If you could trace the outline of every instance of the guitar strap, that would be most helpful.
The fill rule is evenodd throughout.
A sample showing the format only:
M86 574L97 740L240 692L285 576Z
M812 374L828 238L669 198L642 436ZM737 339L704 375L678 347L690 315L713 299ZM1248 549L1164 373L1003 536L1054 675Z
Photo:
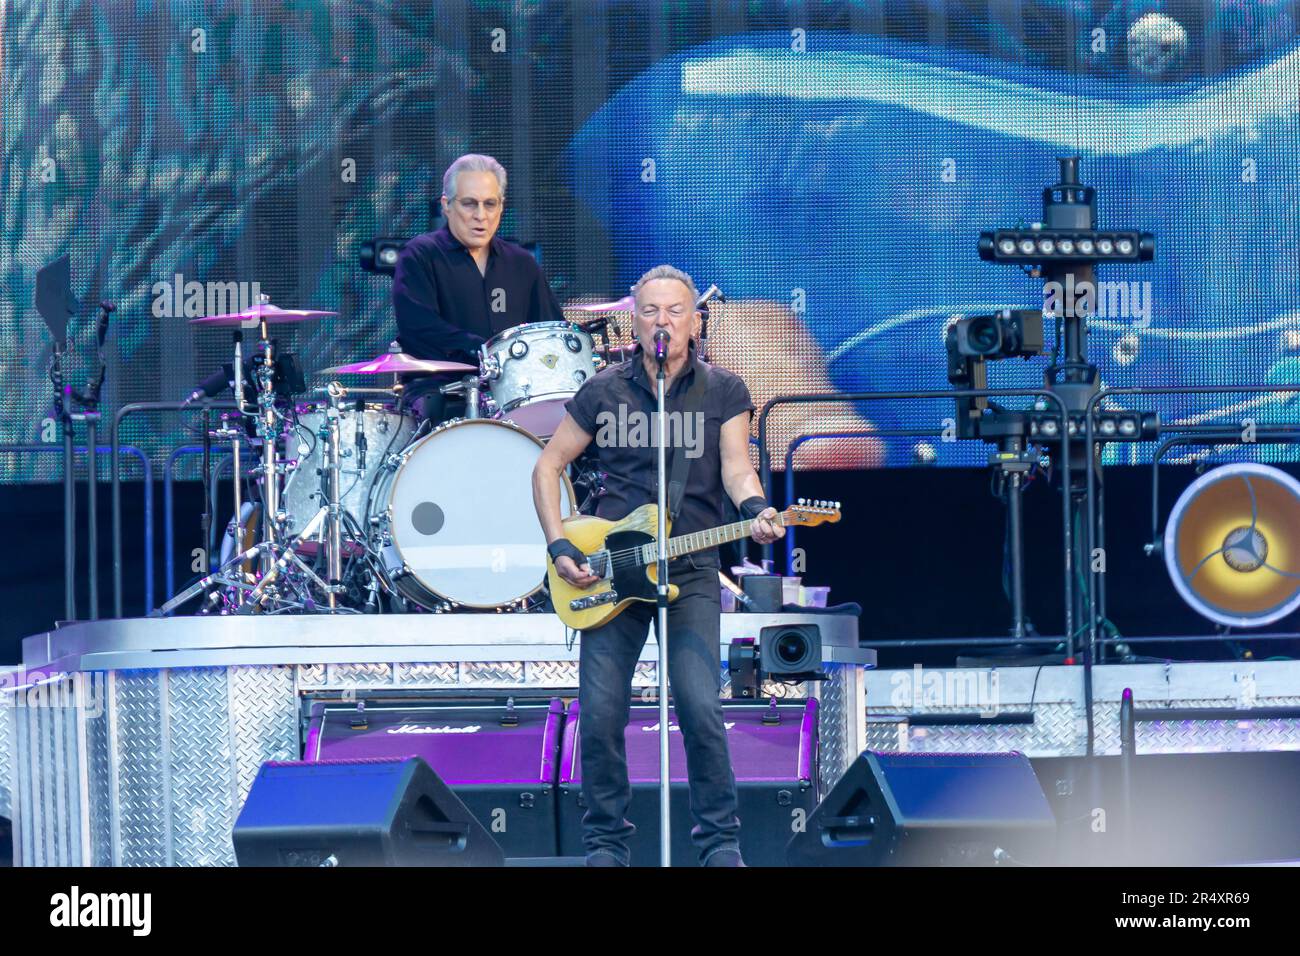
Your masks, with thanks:
M669 519L675 522L681 505L692 460L687 456L683 441L679 441L672 451L667 498ZM709 375L707 363L696 357L695 362L695 372L693 380L684 397L682 409L682 428L678 436L680 440L684 436L686 426L687 416L694 416L702 410L704 396L707 391ZM703 433L699 438L703 441Z

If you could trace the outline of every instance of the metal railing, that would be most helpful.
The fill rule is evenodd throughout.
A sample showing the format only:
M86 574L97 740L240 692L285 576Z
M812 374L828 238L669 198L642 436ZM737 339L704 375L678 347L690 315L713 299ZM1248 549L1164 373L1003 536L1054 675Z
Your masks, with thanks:
M137 402L122 406L114 415L110 429L110 452L114 617L121 618L123 614L121 480L119 462L121 423L130 415L145 412L167 412L196 413L238 410L234 402L212 402L189 405L183 402ZM153 607L152 573L146 573L146 611ZM147 564L152 569L152 522L147 532Z
M98 482L98 464L100 456L108 452L112 461L113 474L116 480L119 455L124 452L138 459L142 468L142 480L144 484L144 521L143 538L145 545L145 599L147 608L152 597L153 558L152 536L153 518L153 498L152 465L146 452L136 446L116 446L110 445L97 445L93 455L88 454L87 446L77 446L73 452L86 456L96 483ZM57 453L62 456L64 452L63 444L2 444L0 448L0 453L21 454ZM115 599L115 616L120 617L120 590ZM120 509L115 514L115 522L120 523ZM97 562L97 555L90 554L91 563Z
M761 484L770 503L772 499L772 479L768 437L769 419L773 409L784 405L851 402L945 400L949 401L965 398L993 398L1006 397L1039 398L1057 405L1063 425L1068 419L1068 410L1059 395L1045 388L999 388L1001 389L927 390L868 392L805 393L775 396L764 404L759 415L758 434ZM1065 639L1068 654L1073 654L1076 631L1074 621L1073 540L1071 521L1070 495L1062 494L1062 528L1063 538ZM1062 459L1068 461L1071 441L1067 428L1061 427ZM770 544L763 547L763 559L771 561L773 550ZM977 645L979 639L973 639L967 646Z

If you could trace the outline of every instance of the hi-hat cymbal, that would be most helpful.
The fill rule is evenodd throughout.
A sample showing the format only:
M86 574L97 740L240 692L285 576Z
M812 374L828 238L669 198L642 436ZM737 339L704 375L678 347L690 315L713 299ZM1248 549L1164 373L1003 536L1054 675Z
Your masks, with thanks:
M394 353L390 352L374 359L320 370L318 374L326 375L343 374L386 374L478 372L477 366L457 362L434 360L423 360L401 352Z
M227 327L258 324L263 319L269 324L295 323L339 315L333 311L290 309L282 309L270 303L262 303L240 312L193 318L189 324L212 327Z
M588 312L632 312L635 306L635 300L631 294L617 300L606 302L590 303L565 306L566 309Z

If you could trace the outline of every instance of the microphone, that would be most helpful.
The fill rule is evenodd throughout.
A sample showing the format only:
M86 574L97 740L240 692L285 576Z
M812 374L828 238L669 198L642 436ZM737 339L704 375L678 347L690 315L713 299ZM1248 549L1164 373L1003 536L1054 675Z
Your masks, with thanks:
M701 308L711 301L726 302L726 296L716 284L711 284L707 290L701 295L696 304L697 309Z
M657 329L653 338L655 346L655 358L660 364L665 361L667 353L667 347L670 340L670 335L666 329Z
M197 388L193 390L183 403L183 407L188 407L202 399L215 397L231 385L231 380L233 376L232 365L227 364L203 380Z

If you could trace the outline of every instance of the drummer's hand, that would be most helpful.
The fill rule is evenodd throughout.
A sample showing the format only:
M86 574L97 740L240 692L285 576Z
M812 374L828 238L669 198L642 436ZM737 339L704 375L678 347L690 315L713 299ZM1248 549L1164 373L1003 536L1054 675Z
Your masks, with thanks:
M561 578L575 587L582 589L588 588L602 580L593 573L589 564L585 562L579 567L574 560L566 555L562 555L554 561L555 567Z
M769 507L756 516L752 523L751 530L751 536L755 542L761 545L769 544L783 537L785 533L784 526L777 524L775 520L778 514L777 510L773 507Z

